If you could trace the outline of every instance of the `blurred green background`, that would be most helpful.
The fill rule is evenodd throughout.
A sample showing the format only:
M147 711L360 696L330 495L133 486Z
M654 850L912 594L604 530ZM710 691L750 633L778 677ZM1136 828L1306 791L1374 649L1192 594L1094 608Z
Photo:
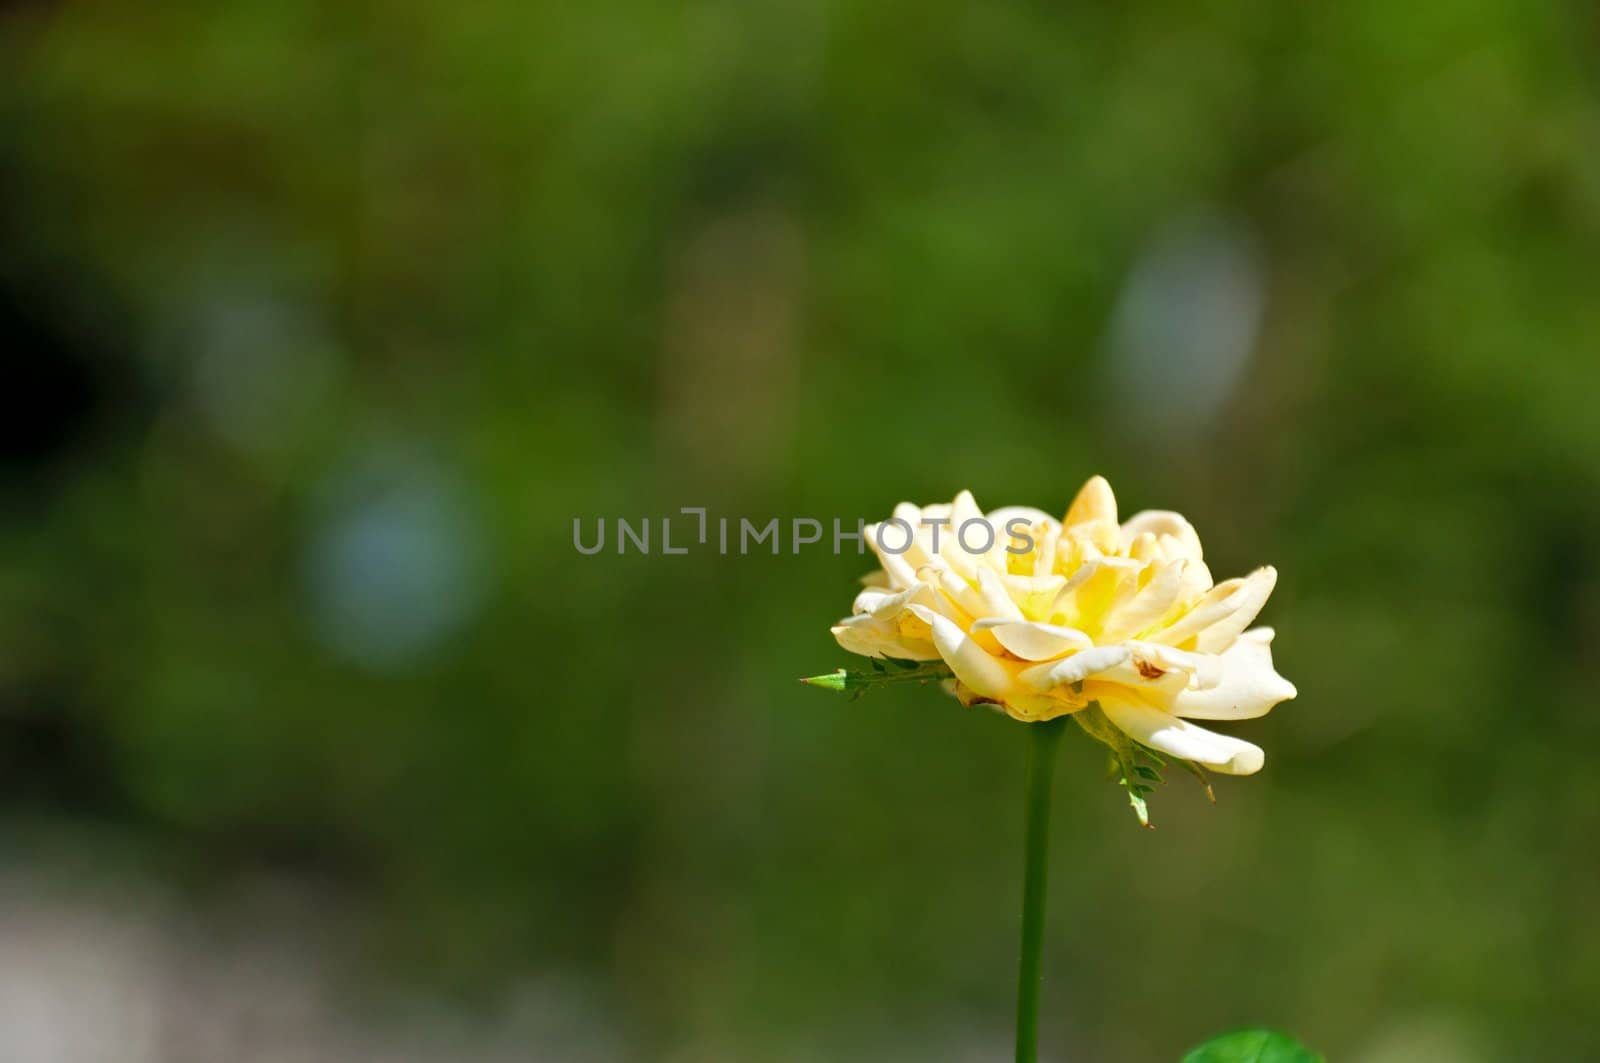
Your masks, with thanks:
M1164 1061L1218 1029L1254 1022L1287 1028L1340 1062L1600 1059L1600 780L1591 750L1600 736L1600 285L1600 19L1583 3L994 5L860 4L86 4L0 3L0 342L6 350L0 583L0 1048L17 1061L210 1059L981 1060L1008 1058L1020 879L1022 726L925 690L887 690L850 703L792 682L847 661L829 637L869 560L812 548L795 555L579 556L571 523L709 507L712 517L881 517L900 499L1064 507L1087 475L1108 475L1125 509L1178 508L1195 520L1218 578L1276 563L1276 659L1300 697L1236 731L1268 750L1262 776L1219 782L1215 809L1182 777L1155 796L1156 832L1139 830L1094 747L1069 738L1059 779L1042 1044L1055 1060Z

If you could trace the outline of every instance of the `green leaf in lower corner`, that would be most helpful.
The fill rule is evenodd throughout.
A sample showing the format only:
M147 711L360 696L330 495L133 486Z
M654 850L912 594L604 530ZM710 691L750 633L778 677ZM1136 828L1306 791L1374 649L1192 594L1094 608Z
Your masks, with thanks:
M1181 1063L1325 1063L1324 1057L1310 1051L1288 1036L1272 1031L1258 1028L1237 1031L1219 1036L1195 1048L1182 1058Z

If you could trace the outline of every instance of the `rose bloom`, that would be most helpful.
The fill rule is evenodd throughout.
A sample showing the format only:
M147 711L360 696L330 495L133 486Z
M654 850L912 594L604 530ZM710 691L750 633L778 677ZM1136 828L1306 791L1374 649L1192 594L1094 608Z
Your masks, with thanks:
M1007 507L983 514L965 490L948 505L897 505L893 520L865 529L882 566L855 600L852 615L831 629L841 647L856 654L926 661L942 659L954 675L953 692L966 704L992 704L1019 720L1035 723L1075 712L1095 702L1115 727L1152 749L1228 774L1249 774L1260 770L1265 756L1258 746L1186 722L1256 718L1296 694L1294 686L1275 672L1271 657L1272 628L1249 628L1277 582L1271 566L1214 585L1195 529L1177 512L1144 511L1119 524L1111 486L1098 475L1087 482L1061 521L1029 507Z

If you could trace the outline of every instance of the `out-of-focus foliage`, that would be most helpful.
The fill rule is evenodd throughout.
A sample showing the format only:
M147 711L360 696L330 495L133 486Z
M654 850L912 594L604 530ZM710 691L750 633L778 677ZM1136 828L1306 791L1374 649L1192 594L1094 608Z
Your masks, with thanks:
M1262 777L1221 783L1215 810L1181 780L1163 791L1158 832L1136 830L1089 742L1069 742L1060 780L1043 1039L1082 1059L1171 1060L1203 1030L1267 1020L1341 1059L1576 1059L1592 1053L1600 968L1597 874L1600 596L1600 140L1592 14L1580 4L1147 4L1080 7L925 4L314 4L290 0L124 6L34 1L0 6L0 290L9 360L0 595L0 789L9 821L107 827L204 893L261 864L311 870L360 900L369 977L456 991L553 969L580 979L633 1053L647 1059L960 1058L1006 1043L1019 877L1021 728L919 688L835 700L792 682L843 661L827 633L868 564L853 555L578 555L572 519L661 517L700 504L714 517L877 517L902 498L1063 507L1087 474L1105 472L1134 508L1180 508L1197 522L1220 577L1276 563L1276 656L1301 696L1245 731L1269 751Z
M1184 1056L1182 1063L1322 1063L1322 1057L1315 1056L1287 1035L1264 1029L1249 1029L1223 1035L1208 1041Z

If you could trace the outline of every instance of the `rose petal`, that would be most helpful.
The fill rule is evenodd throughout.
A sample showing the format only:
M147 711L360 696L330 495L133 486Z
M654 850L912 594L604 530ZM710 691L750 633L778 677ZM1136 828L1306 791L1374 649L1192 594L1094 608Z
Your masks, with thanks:
M1008 596L1027 617L1043 617L1048 616L1060 591L1067 584L1067 577L1057 574L1045 575L1002 575L1000 578Z
M1059 521L1040 510L1022 505L998 508L986 516L996 535L996 548L990 553L996 568L1003 572L1011 570L1011 559L1016 558L1023 570L1038 574L1048 574L1054 559L1056 541L1061 531ZM1019 520L1023 522L1025 540L1019 541L1008 526ZM1009 548L1016 547L1020 549L1025 545L1029 548L1018 553L1011 553ZM1040 558L1047 555L1049 560L1040 568ZM1032 559L1032 565L1025 564L1022 559Z
M1266 565L1242 579L1229 580L1217 585L1191 610L1167 628L1149 634L1146 640L1176 646L1193 637L1197 651L1212 653L1221 652L1254 620L1273 589L1277 576L1274 568Z
M909 555L917 549L914 544L895 553L906 540L906 529L898 525L889 525L885 522L868 525L864 530L868 544L878 557L890 586L900 589L910 586L917 581L915 574L916 568L909 560Z
M1239 635L1231 647L1213 659L1219 662L1221 669L1220 681L1212 689L1183 690L1173 698L1170 707L1173 714L1188 718L1224 720L1255 718L1267 714L1276 704L1295 697L1297 692L1293 684L1276 673L1272 662L1270 646L1274 631L1264 626Z
M854 614L869 613L877 617L892 620L904 611L909 604L915 603L927 606L958 622L964 619L961 609L931 585L920 580L908 588L892 593L884 589L867 588L858 595L851 610Z
M1190 522L1180 514L1172 511L1147 510L1136 514L1121 525L1121 541L1126 546L1143 534L1152 534L1167 547L1167 556L1169 560L1192 558L1197 560L1202 557L1202 547L1198 534ZM1170 539L1170 545L1164 542Z
M1080 490L1068 510L1062 523L1065 528L1097 521L1106 521L1116 525L1117 509L1115 497L1109 484L1104 477L1097 475L1090 478Z
M989 615L991 608L978 587L944 566L942 561L936 561L918 570L917 577L935 585L953 606L960 609L969 617L980 617ZM941 612L949 616L949 610L941 608Z
M1227 649L1244 630L1254 621L1275 587L1277 576L1275 568L1266 566L1247 577L1245 584L1235 596L1237 606L1228 616L1199 633L1195 649L1205 653L1220 653Z
M1214 582L1211 572L1205 562L1198 558L1189 558L1184 568L1184 584L1180 594L1180 602L1190 602L1202 597L1212 589Z
M1089 627L1089 621L1098 621L1124 591L1124 583L1129 583L1142 566L1138 562L1121 558L1103 558L1083 563L1064 584L1049 608L1049 617L1053 620L1059 615L1071 626Z
M1221 773L1247 775L1259 771L1264 762L1264 753L1259 747L1235 738L1203 729L1162 711L1133 701L1102 698L1100 704L1107 717L1119 728L1135 740L1156 750L1182 759L1191 760Z
M1028 661L1051 661L1075 650L1086 649L1094 645L1088 635L1075 629L1035 621L1015 620L994 617L977 620L973 625L974 633L983 630L991 631L1001 646L1016 656Z
M928 622L932 628L933 642L940 655L963 684L980 695L1001 700L1015 685L1012 673L998 660L990 655L953 621L923 606L911 605L908 609Z
M1132 689L1144 700L1163 707L1188 685L1190 678L1188 673L1178 670L1169 670L1150 667L1149 662L1131 656L1126 660L1091 677L1096 685L1108 683Z
M1024 615L1017 603L1013 601L999 575L987 566L980 566L977 571L978 590L987 608L982 615L999 618L1022 620Z
M1181 560L1172 563L1159 565L1147 586L1122 602L1106 616L1100 638L1102 642L1116 642L1141 634L1160 620L1177 603L1184 584L1184 570L1188 563Z
M957 533L962 524L970 520L984 520L984 513L978 506L969 490L961 490L951 504L950 541L955 544L956 549L963 550Z
M863 613L839 622L830 629L839 645L848 652L869 657L889 656L903 659L920 660L937 660L940 656L933 643L906 639L900 634L898 626L892 622Z
M1084 650L1064 659L1035 666L1021 671L1017 676L1024 684L1041 691L1082 681L1090 676L1120 664L1129 658L1130 652L1126 646L1102 646Z
M1123 643L1131 650L1134 660L1162 670L1180 672L1187 677L1186 686L1191 689L1208 689L1215 686L1221 681L1222 665L1218 656L1191 652L1155 643L1136 640L1128 640Z

